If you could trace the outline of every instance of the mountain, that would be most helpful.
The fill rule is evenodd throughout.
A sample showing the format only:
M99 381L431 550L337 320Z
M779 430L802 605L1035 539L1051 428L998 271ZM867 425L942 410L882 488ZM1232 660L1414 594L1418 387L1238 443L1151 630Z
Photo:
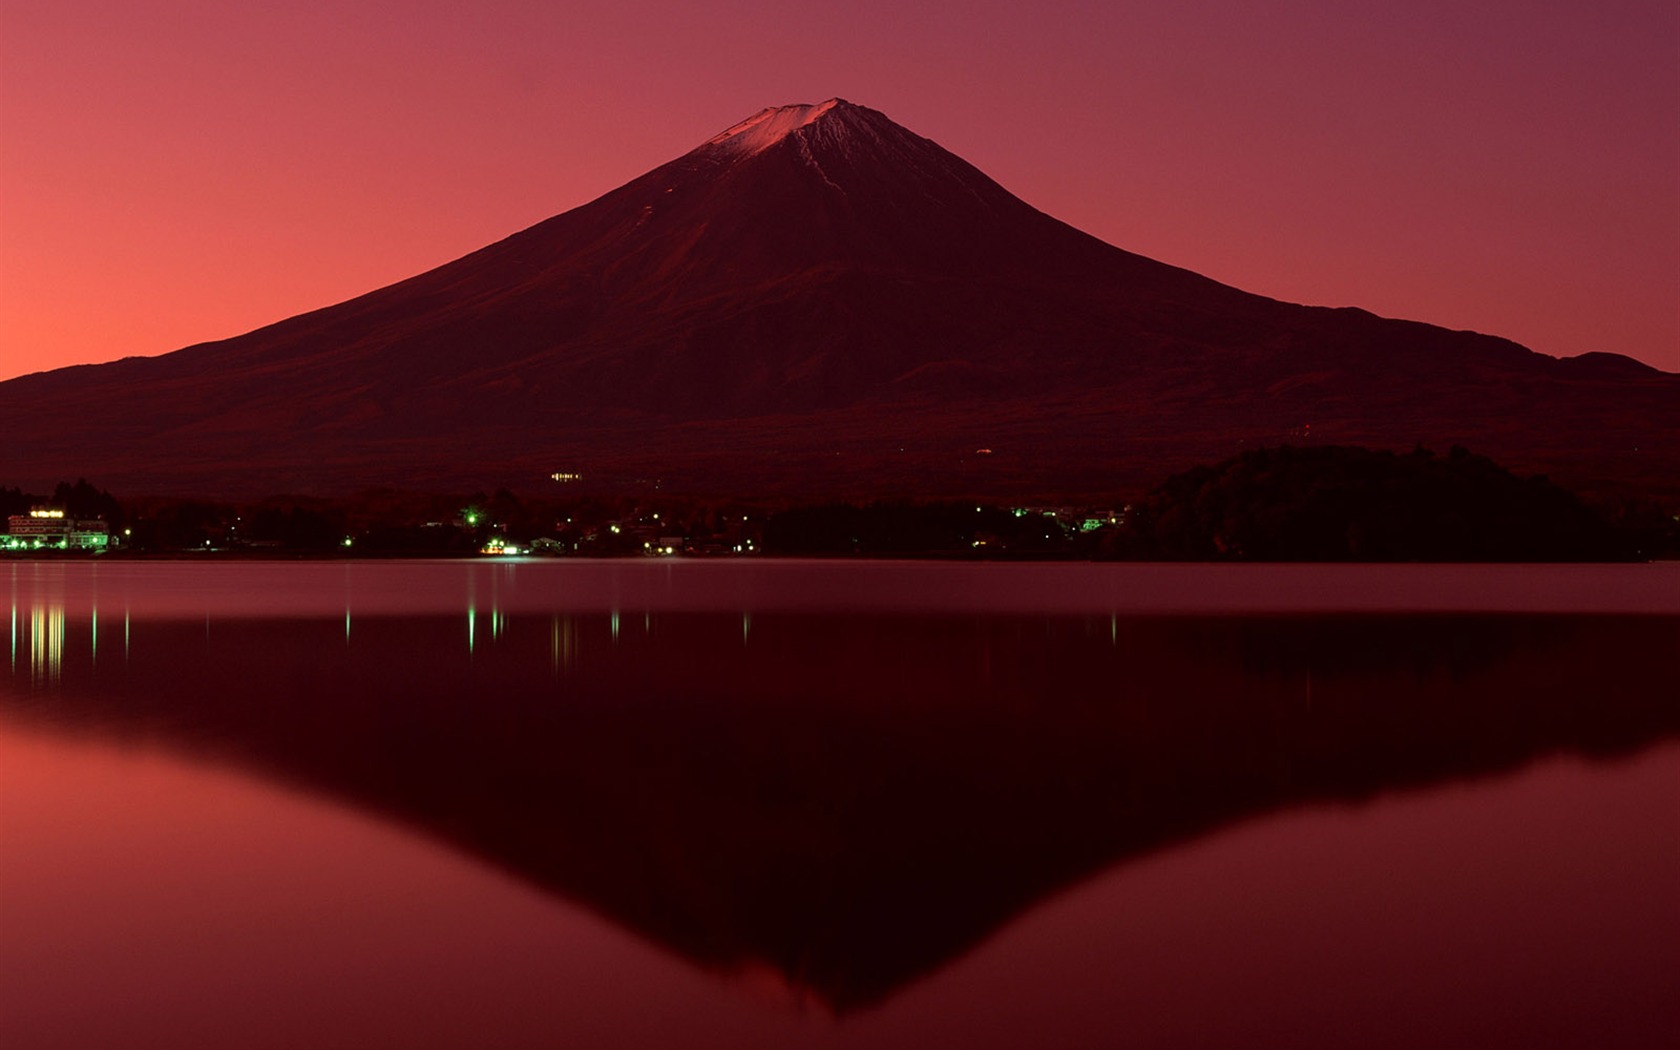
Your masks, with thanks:
M1461 443L1520 468L1552 471L1567 480L1637 487L1680 476L1680 378L1607 353L1559 361L1495 337L1265 299L1108 245L1033 209L957 156L864 107L838 100L765 110L609 194L438 268L374 292L230 339L162 355L52 371L0 383L0 478L35 486L83 474L117 490L235 493L507 484L525 492L557 470L607 484L658 480L669 489L824 495L1095 492L1153 482L1188 463L1289 440L1396 445Z

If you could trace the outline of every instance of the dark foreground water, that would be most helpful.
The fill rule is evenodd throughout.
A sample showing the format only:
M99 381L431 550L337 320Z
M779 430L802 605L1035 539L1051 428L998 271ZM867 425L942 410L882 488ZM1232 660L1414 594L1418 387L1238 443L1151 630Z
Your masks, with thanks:
M1680 566L1331 568L804 563L10 563L10 660L0 678L0 1046L41 1047L1643 1047L1674 1045L1680 1006Z

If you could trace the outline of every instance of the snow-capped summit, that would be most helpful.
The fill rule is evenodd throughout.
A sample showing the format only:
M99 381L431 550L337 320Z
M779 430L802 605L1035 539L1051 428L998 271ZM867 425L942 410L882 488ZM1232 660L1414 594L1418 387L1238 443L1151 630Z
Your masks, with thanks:
M872 200L879 217L897 213L916 226L931 200L944 212L968 212L975 207L1008 209L1025 207L988 177L935 143L904 128L879 111L836 97L817 104L794 104L763 109L704 142L688 155L706 168L719 161L738 171L735 176L707 175L711 178L752 182L763 179L780 187L772 191L767 184L754 191L785 199L800 184L838 198L857 193ZM956 231L946 230L933 235L947 241ZM668 212L658 200L655 211ZM800 173L790 178L790 167Z
M707 146L726 146L732 150L747 154L757 153L773 145L791 133L814 122L833 109L847 103L837 97L817 104L799 104L767 108L725 130L707 141Z

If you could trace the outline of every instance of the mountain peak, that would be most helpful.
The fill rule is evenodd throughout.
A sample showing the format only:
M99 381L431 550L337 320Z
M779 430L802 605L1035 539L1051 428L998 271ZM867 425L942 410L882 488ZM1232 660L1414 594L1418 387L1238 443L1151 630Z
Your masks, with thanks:
M765 150L794 132L813 123L838 107L846 107L851 105L841 98L832 98L817 104L798 104L767 108L736 124L708 140L706 146L723 146L734 152L749 155Z

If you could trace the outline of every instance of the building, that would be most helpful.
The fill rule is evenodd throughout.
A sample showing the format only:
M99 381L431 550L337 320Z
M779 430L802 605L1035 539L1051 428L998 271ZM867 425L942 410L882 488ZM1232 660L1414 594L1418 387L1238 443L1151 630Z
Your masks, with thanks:
M97 519L79 519L67 517L63 508L34 507L28 513L8 516L8 533L0 539L0 549L13 551L54 550L100 551L107 549L110 539L108 527L104 521Z

